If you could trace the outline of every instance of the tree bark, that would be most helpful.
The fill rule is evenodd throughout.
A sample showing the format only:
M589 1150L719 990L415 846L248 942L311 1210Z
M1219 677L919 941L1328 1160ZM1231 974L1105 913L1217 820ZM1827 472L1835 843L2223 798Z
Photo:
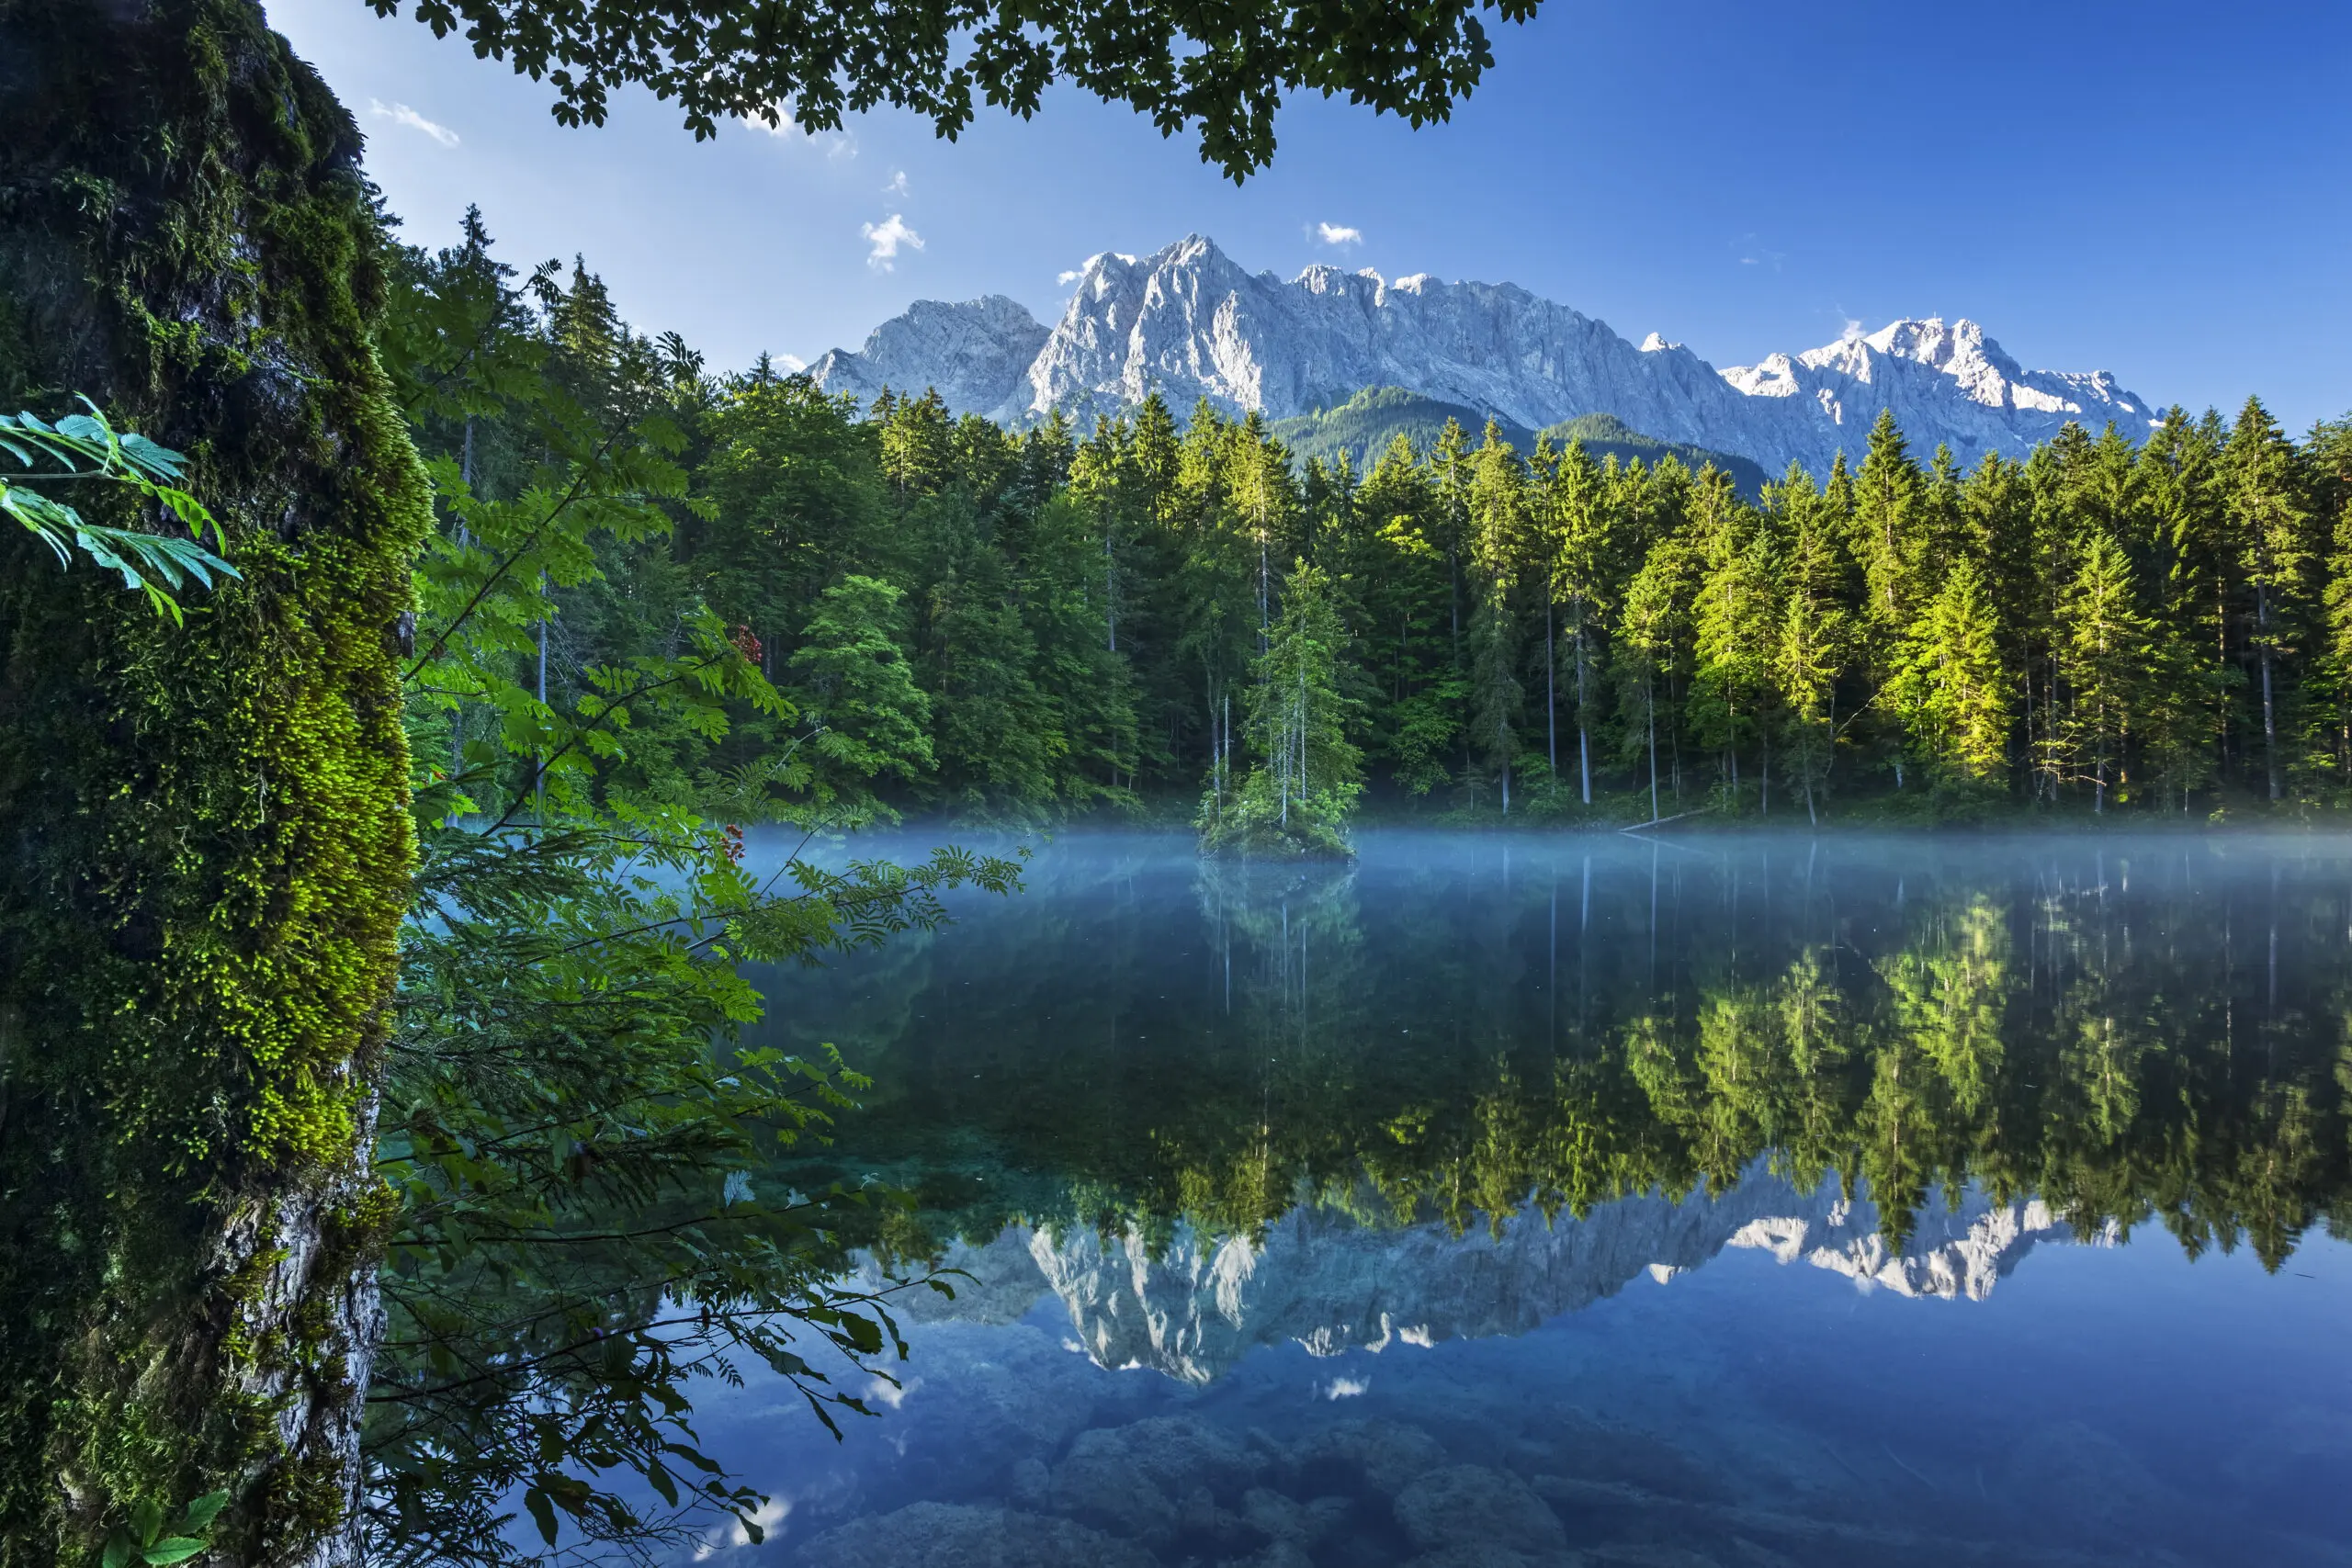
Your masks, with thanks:
M390 1199L369 1173L376 1086L413 857L395 627L430 510L424 478L369 344L385 278L356 127L248 0L0 0L0 403L55 413L75 391L190 458L188 485L223 521L243 581L191 595L179 630L86 565L63 572L19 529L0 539L0 1563L85 1560L142 1502L174 1520L195 1496L230 1491L207 1561L278 1565L348 1560L358 1424L378 1315L372 1279Z

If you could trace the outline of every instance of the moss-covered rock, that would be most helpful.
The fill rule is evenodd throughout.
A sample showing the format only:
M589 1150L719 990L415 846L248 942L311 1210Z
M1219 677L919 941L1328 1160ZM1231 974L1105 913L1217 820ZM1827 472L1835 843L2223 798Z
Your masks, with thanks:
M175 631L97 571L64 572L25 535L0 539L0 1562L85 1562L137 1503L178 1506L219 1486L235 1496L215 1532L224 1560L278 1563L333 1557L350 1490L382 1203L367 1175L374 1080L412 858L393 625L409 600L408 564L429 518L424 482L368 338L382 288L375 219L351 118L245 0L166 0L109 7L62 0L0 0L0 402L52 412L75 390L190 457L190 485L226 523L243 581L191 601L187 627Z

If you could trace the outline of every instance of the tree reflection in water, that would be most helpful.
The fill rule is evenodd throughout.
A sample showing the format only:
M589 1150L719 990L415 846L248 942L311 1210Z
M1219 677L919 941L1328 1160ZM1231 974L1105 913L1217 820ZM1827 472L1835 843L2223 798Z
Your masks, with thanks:
M1996 1202L2038 1196L2081 1235L2160 1224L2192 1255L2245 1241L2275 1269L2312 1225L2346 1217L2346 943L2352 930L2352 853L2316 841L1887 841L1373 840L1361 868L1199 864L1154 840L1074 840L1047 852L1024 897L791 993L790 1038L835 1040L877 1087L817 1175L880 1175L915 1189L930 1237L984 1241L1013 1221L1252 1236L1302 1202L1377 1224L1497 1225L1523 1208L1577 1216L1630 1194L1723 1192L1759 1166L1795 1187L1874 1199L1887 1240L1899 1243L1931 1196L1951 1208L1973 1183Z
M778 1419L757 1384L712 1415L710 1437L759 1450L782 1514L768 1553L812 1568L992 1562L1016 1568L1529 1568L1532 1565L2337 1563L2352 1518L2333 1477L2352 1440L2337 1393L2352 1369L2331 1303L2352 1279L2346 1224L2352 847L2324 840L1443 839L1367 834L1356 867L1200 865L1180 841L1069 838L1039 856L1026 895L825 975L779 976L779 1044L835 1041L876 1088L825 1156L776 1173L792 1185L874 1178L911 1190L915 1206L844 1242L861 1269L955 1267L956 1300L911 1299L907 1391L838 1448ZM1844 1273L1881 1295L1991 1298L1982 1308L1861 1303L1813 1269L1758 1269L1765 1258ZM2002 1283L2041 1241L2109 1243L2049 1262Z

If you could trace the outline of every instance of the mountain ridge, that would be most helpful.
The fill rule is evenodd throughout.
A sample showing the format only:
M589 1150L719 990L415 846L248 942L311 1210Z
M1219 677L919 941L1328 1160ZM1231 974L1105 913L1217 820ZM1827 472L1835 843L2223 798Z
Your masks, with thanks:
M1757 1162L1724 1192L1627 1194L1578 1218L1523 1205L1499 1227L1459 1233L1438 1220L1382 1227L1312 1203L1295 1207L1256 1236L1210 1235L1180 1219L1166 1232L1015 1224L987 1242L951 1242L942 1261L965 1276L953 1300L906 1303L907 1318L1006 1323L1024 1318L1050 1293L1066 1308L1078 1348L1104 1368L1148 1367L1198 1388L1216 1380L1256 1347L1296 1342L1317 1355L1527 1333L1545 1320L1608 1298L1645 1275L1660 1282L1703 1267L1727 1250L1766 1251L1782 1267L1801 1263L1905 1295L1982 1302L2041 1243L2115 1244L2114 1227L2080 1236L2038 1198L1995 1199L1979 1187L1925 1198L1900 1243L1886 1239L1874 1201L1847 1192L1835 1177L1801 1188ZM879 1289L887 1271L865 1259L858 1281Z
M1156 391L1182 414L1204 397L1221 411L1289 420L1341 404L1370 388L1394 387L1534 432L1587 414L1608 414L1653 441L1748 457L1774 474L1795 462L1819 470L1840 450L1856 458L1880 410L1891 410L1917 450L1947 444L1964 465L1995 449L2015 457L2072 420L2097 428L2111 421L2136 441L2158 422L2154 405L2122 388L2111 373L2026 370L1973 321L1911 317L1813 349L1721 369L1653 332L1637 345L1600 321L1510 283L1445 282L1421 273L1394 279L1318 264L1289 279L1243 269L1211 241L1195 233L1145 258L1102 252L1083 264L1071 299L1051 328L1003 295L956 304L924 300L876 328L861 349L827 352L808 372L824 389L870 399L883 389L936 388L953 410L1027 425L1057 409L1080 421L1128 412Z

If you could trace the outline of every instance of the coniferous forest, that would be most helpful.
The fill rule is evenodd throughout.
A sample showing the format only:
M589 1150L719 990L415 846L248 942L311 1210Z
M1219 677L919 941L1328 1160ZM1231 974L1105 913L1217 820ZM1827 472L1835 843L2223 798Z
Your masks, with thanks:
M1733 1562L1769 1502L1792 1540L1849 1543L1858 1561L2034 1561L2054 1520L2167 1554L2175 1516L2238 1491L2209 1562L2346 1538L2326 1469L2247 1483L2298 1443L2335 1462L2330 1324L2278 1334L2272 1276L2346 1235L2343 840L2090 843L1973 867L1983 838L1896 850L1823 840L1876 824L2340 825L2352 805L2352 417L2290 432L2257 401L1962 461L1879 418L1827 468L1781 473L1590 411L1533 431L1399 387L1329 387L1339 404L1283 421L1148 398L1112 418L994 424L912 385L860 403L767 356L724 365L619 306L593 266L503 252L477 209L448 231L399 229L381 133L483 146L398 100L353 110L253 0L0 0L0 1568L762 1561L1394 1564L1610 1557L1706 1537ZM1016 1288L987 1302L955 1246L1043 1269L1038 1246L1261 1249L1292 1218L1406 1235L1445 1281L1514 1225L1531 1255L1610 1206L1692 1216L1760 1178L1804 1201L1707 1242L1718 1250L1817 1212L1858 1283L1962 1254L1990 1281L2041 1240L2169 1229L2186 1262L2249 1239L2265 1277L2225 1273L2116 1368L2220 1366L2236 1339L2267 1355L2272 1425L2093 1408L2113 1325L2027 1303L2033 1353L2077 1361L2091 1381L1949 1377L1997 1353L1850 1357L1873 1382L1849 1405L2015 1450L1994 1473L2063 1485L1949 1558L1853 1519L1996 1495L1977 1460L1783 1441L1729 1402L1703 1495L1589 1468L1528 1360L1382 1362L1380 1393L1305 1364L1339 1344L1436 1346L1430 1319L1285 1330L1269 1382L1148 1417L1110 1343L1048 1339ZM1423 129L1448 120L1536 2L825 7L376 1L512 70L582 136L641 88L702 141L743 125L830 136L881 107L955 141L984 107L1026 120L1055 85L1125 109L1238 183L1272 160L1276 109L1312 92ZM1219 1482L1083 1495L1090 1460L1247 1411ZM1847 1312L1779 1342L1736 1292L1699 1343L1725 1376L1883 1323ZM962 1425L978 1371L1050 1422ZM1808 829L1698 851L1659 825ZM1692 1249L1618 1249L1663 1284ZM1659 1387L1702 1388L1702 1361L1661 1354ZM813 1433L842 1439L839 1463L778 1460ZM1157 829L1049 843L1073 822ZM1335 207L1316 243L1363 243Z
M461 245L405 259L415 314L497 307L490 333L544 340L547 369L629 443L662 427L680 477L664 535L602 536L554 588L544 643L550 694L592 692L595 670L667 638L692 606L712 611L803 716L795 734L742 724L717 750L723 767L797 747L823 789L901 810L1029 823L1084 812L1194 817L1215 842L1247 842L1260 819L1301 846L1356 807L1500 822L1635 821L1704 811L1727 818L1925 820L2016 812L2178 819L2335 807L2352 794L2352 423L2325 423L2297 441L2253 400L2231 418L2175 409L2144 442L2072 427L2046 446L1958 468L1948 452L1916 453L1883 414L1854 462L1782 475L1751 502L1718 469L1610 457L1452 426L1420 447L1399 435L1368 466L1295 460L1258 419L1148 401L1130 417L1080 431L1057 418L1020 432L950 413L920 388L861 409L767 365L715 376L684 343L634 334L584 265L512 285L474 218ZM494 494L527 467L503 388L425 424L425 446L466 463L476 493Z

